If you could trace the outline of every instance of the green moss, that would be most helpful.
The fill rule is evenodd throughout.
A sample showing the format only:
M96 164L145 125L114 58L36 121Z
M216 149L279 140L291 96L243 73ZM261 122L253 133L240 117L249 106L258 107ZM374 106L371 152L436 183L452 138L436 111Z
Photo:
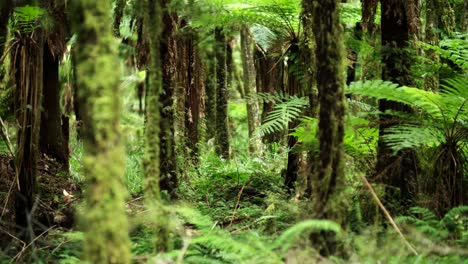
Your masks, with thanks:
M84 126L83 140L85 153L83 160L83 170L87 184L84 211L80 218L81 227L86 233L85 237L84 256L85 260L91 263L130 263L130 247L128 235L128 225L125 210L125 200L128 195L123 186L124 168L123 152L120 128L120 110L121 106L119 86L119 72L115 70L114 66L117 62L117 42L112 38L109 12L111 5L110 1L100 1L84 0L73 2L71 11L74 29L78 34L77 42L74 53L76 62L75 69L77 84L79 88L78 99L82 105L82 115Z

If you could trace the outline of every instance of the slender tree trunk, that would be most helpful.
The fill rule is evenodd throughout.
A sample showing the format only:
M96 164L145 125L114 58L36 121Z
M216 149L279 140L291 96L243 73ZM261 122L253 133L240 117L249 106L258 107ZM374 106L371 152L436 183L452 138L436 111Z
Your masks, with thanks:
M188 150L190 150L191 155L195 160L198 153L198 144L200 137L199 129L202 112L203 99L205 78L204 66L200 56L198 48L195 43L196 43L197 37L196 32L192 29L188 29L191 31L188 37L187 41L188 55L189 57L188 74L187 78L189 82L187 89L185 105L186 114L185 115L185 130Z
M399 123L399 119L386 115L380 115L379 138L377 153L377 163L376 172L381 183L387 186L384 200L384 204L392 211L397 212L408 208L411 204L410 183L411 179L415 179L417 172L417 157L413 150L404 150L393 156L392 150L382 141L382 136L386 134L389 127ZM411 85L410 70L411 59L404 49L408 47L408 43L410 36L404 2L393 0L381 0L382 10L382 17L381 21L382 33L382 54L383 70L382 79L398 83L401 85ZM379 109L383 114L386 110L407 111L411 111L408 107L395 102L384 100L379 100ZM395 21L400 21L400 23L395 23Z
M19 126L17 135L16 172L19 185L16 192L15 211L16 223L20 231L19 237L26 242L31 242L34 238L33 222L31 217L33 205L35 201L38 151L40 126L42 90L43 86L43 46L44 40L42 30L36 29L32 35L30 32L25 32L20 29L16 37L19 42L13 50L13 55L16 60L14 63L16 88L15 93L15 117Z
M115 5L114 12L113 28L113 32L115 36L120 37L120 27L123 16L124 11L126 3L126 0L116 0L114 1Z
M227 56L226 54L227 44L225 35L221 28L215 28L215 41L216 63L216 77L217 81L216 106L216 147L218 155L225 159L229 159L230 155L229 133L228 128L228 111L227 113L228 101L227 76Z
M59 70L59 59L53 55L47 43L44 46L43 92L43 109L41 120L41 127L39 144L41 153L45 154L56 159L58 161L68 170L68 142L63 133L61 121L62 121L62 116L60 106Z
M162 174L161 155L163 146L161 142L160 134L164 131L161 127L161 100L160 95L163 91L164 87L164 75L162 62L163 54L162 44L164 26L162 20L164 15L163 8L163 2L160 0L148 0L147 11L145 18L144 31L149 40L149 50L150 54L147 78L146 105L146 122L145 135L146 143L145 154L143 162L145 177L144 190L147 202L151 206L155 204L158 215L156 230L157 234L155 246L157 252L164 252L168 250L169 246L169 235L166 222L167 216L161 206L160 181Z
M264 93L275 94L275 92L283 91L283 63L276 63L281 59L276 56L265 52L257 48L254 53L255 59L256 74L257 74L256 78L257 86L260 92ZM271 133L263 136L262 141L267 144L275 142L279 142L283 136L280 132L276 133ZM261 116L262 122L274 108L274 102L268 101L263 103L263 110Z
M206 134L207 139L212 139L216 137L216 96L217 92L216 83L216 64L215 60L209 59L207 61L207 70L208 74L206 80L205 109L206 114L205 115L205 121L206 125L207 135ZM208 52L207 57L209 58L213 58L214 54Z
M343 157L344 115L344 101L343 90L345 82L344 69L344 65L343 61L345 57L342 37L343 31L339 21L339 8L337 0L324 0L322 1L316 1L312 8L313 20L313 31L315 36L316 46L315 52L317 63L316 67L317 71L317 78L318 98L320 106L319 113L318 135L320 144L319 151L320 151L316 184L314 185L315 211L319 217L331 217L336 209L331 203L333 197L340 193L344 185Z
M121 97L119 90L119 71L114 70L117 63L117 46L112 37L112 20L109 13L111 6L111 0L96 1L92 0L71 1L71 12L73 29L77 34L77 40L74 52L75 58L75 75L79 88L78 94L81 104L79 109L84 124L82 132L85 154L83 161L83 168L87 181L87 187L81 225L85 232L84 256L88 263L130 263L130 245L128 235L128 224L125 209L126 190L123 185L124 167L122 138L120 130Z
M252 51L253 47L249 34L248 28L243 28L241 31L241 47L243 70L243 74L244 88L246 96L247 104L248 125L249 143L249 150L251 155L254 156L261 154L261 142L258 129L260 125L259 114L259 106L255 96L257 92L256 73Z
M287 61L288 71L288 81L285 94L293 96L299 96L303 94L302 88L300 84L299 77L297 74L301 62L299 61L300 55L300 49L298 43L293 43L290 47L288 57L295 58ZM288 148L289 150L288 155L286 172L285 179L285 185L290 191L294 190L294 187L297 180L301 162L302 154L297 151L295 147L298 142L297 137L288 134L287 139ZM288 131L291 131L299 125L298 119L288 123Z
M2 0L0 4L0 58L3 56L5 49L7 41L8 25L8 21L11 13L13 9L13 1L11 0ZM3 79L5 74L6 69L4 67L5 64L4 61L0 61L0 83Z
M437 31L439 30L439 20L437 8L438 8L438 2L441 0L427 0L426 3L426 37L425 42L433 45L438 46L439 42L439 36ZM439 81L438 74L434 72L432 76L425 78L425 90L437 91L439 86ZM440 58L436 52L432 50L427 50L426 53L427 58L434 64L438 64L440 62Z
M163 17L164 25L162 33L160 45L160 51L162 62L162 90L159 99L161 117L160 120L160 130L159 134L160 140L160 155L163 159L160 160L160 190L168 192L171 198L176 198L176 194L177 184L175 147L174 134L174 104L173 97L175 86L175 62L174 53L176 48L176 44L173 35L173 23L177 18L166 10L168 1L161 0L161 8L163 11Z

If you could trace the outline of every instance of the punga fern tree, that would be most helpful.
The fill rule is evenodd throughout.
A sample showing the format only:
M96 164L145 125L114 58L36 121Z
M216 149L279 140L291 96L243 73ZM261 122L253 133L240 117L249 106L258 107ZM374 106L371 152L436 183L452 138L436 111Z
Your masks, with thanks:
M442 81L443 90L437 93L409 87L400 87L396 84L380 81L357 82L352 84L349 91L354 94L368 96L380 99L391 100L409 106L418 112L409 114L397 111L388 111L384 114L397 117L403 122L387 129L387 133L381 138L384 142L395 154L407 149L418 149L427 153L430 158L430 164L427 179L419 179L421 191L432 198L428 205L434 208L439 215L444 215L450 208L468 203L467 186L468 188L466 161L468 157L468 127L467 123L468 115L468 79L464 76Z
M16 223L20 231L19 237L25 241L30 242L34 239L33 224L30 217L35 199L39 136L41 115L41 105L43 82L43 49L44 37L43 30L37 25L45 11L37 6L23 6L16 8L15 15L15 24L16 30L15 39L15 43L12 48L13 68L15 83L15 115L18 126L15 165L16 176L18 185L16 189L15 198L15 211Z
M128 235L128 226L125 208L126 191L123 186L124 166L122 142L120 127L121 99L119 89L119 72L115 70L117 55L117 44L113 38L109 11L111 7L111 1L82 0L71 2L72 26L77 35L77 42L74 48L75 64L75 73L77 84L80 88L78 94L80 101L80 112L84 125L82 133L82 138L86 154L83 160L83 171L87 181L87 186L81 224L86 233L84 245L84 258L90 263L130 263L130 247Z

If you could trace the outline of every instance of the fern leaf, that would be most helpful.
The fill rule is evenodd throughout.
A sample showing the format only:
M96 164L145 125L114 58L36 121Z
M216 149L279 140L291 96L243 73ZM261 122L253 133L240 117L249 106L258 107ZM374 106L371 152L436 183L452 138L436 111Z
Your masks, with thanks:
M269 113L264 122L260 128L260 134L261 136L283 130L287 129L288 123L296 119L301 116L303 108L308 104L306 99L302 97L290 96L289 100L276 104L273 110Z
M284 250L290 248L293 244L296 238L301 235L319 231L329 231L333 232L337 234L341 234L342 230L339 224L329 220L306 220L295 225L291 227L282 233L280 237L273 243L273 248L278 248Z

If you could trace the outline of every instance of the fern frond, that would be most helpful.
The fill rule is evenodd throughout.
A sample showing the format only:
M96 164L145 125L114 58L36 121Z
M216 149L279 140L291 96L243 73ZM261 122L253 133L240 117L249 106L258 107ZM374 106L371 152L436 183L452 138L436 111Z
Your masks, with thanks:
M449 212L447 212L441 221L445 226L451 230L455 230L458 229L462 231L464 231L468 230L468 206L464 205L452 208Z
M290 96L288 100L275 105L273 110L269 113L264 122L260 128L260 135L264 135L287 129L288 123L296 119L301 116L303 108L309 103L305 98L301 97L294 96Z
M294 225L282 233L275 241L272 246L275 249L279 249L286 250L291 247L296 239L300 236L305 234L309 234L313 232L324 231L330 231L340 235L342 231L340 225L335 222L328 220L318 220L314 219L312 220L307 220Z
M390 148L395 152L405 149L409 149L424 146L434 147L439 145L444 142L445 138L441 131L433 127L424 127L413 125L398 125L386 129L389 133L382 136L383 139Z

